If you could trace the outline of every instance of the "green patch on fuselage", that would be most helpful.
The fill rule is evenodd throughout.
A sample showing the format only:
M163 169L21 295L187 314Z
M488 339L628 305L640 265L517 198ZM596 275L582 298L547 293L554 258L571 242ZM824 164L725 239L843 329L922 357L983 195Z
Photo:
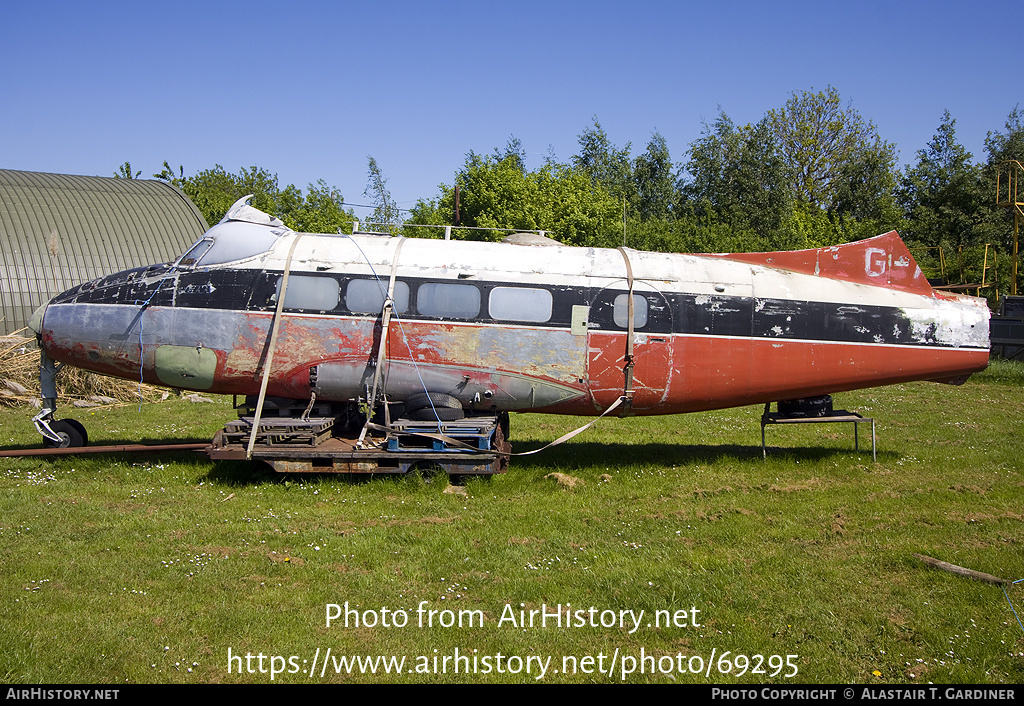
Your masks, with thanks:
M217 355L212 349L199 347L164 345L157 348L155 356L155 366L158 379L169 386L199 390L208 390L212 385L217 364Z

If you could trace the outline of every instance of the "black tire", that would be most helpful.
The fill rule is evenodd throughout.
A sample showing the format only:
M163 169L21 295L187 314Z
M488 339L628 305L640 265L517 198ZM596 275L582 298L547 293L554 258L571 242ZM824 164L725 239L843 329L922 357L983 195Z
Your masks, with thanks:
M425 408L429 409L432 408L439 409L441 408L462 409L462 404L458 399L450 395L443 393L438 393L428 392L426 393L418 393L410 396L404 402L406 410L413 411Z
M88 439L86 431L83 425L76 420L70 419L66 419L49 423L49 428L62 439L60 442L44 437L43 443L45 448L74 448L83 447L88 444Z
M455 421L465 418L465 412L461 407L457 408L445 407L426 407L412 411L407 414L408 418L415 421Z
M784 416L801 418L829 416L833 411L833 402L830 395L812 397L778 401L778 413Z
M76 429L81 436L83 441L82 446L88 446L89 441L87 432L83 424L74 419L64 419L62 421L70 425Z

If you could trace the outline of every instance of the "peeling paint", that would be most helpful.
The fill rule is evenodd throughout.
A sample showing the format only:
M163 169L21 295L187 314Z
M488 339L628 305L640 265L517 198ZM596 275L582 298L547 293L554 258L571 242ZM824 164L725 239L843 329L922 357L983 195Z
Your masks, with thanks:
M906 309L905 313L911 325L911 336L914 340L924 342L933 341L940 344L954 347L987 348L989 343L989 333L988 310L983 300L966 297L956 296L949 299L933 298L934 308L928 309Z
M180 288L180 293L187 294L211 294L217 291L217 288L211 283L206 283L204 284L190 284Z

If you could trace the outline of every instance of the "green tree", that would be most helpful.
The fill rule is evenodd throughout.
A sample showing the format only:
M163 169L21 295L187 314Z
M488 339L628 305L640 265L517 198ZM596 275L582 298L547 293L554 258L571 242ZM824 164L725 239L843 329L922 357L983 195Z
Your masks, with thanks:
M619 235L619 205L603 187L592 183L590 177L581 171L550 160L538 170L526 171L520 149L512 145L512 149L486 156L470 151L463 167L456 175L453 185L440 185L441 195L435 199L419 201L413 209L409 222L415 224L450 225L454 207L455 186L459 189L461 222L464 226L486 230L455 230L454 238L499 240L508 234L507 230L544 230L563 243L577 245L614 245ZM420 229L408 229L418 235Z
M161 180L180 188L184 180L183 166L179 165L177 175L166 159L163 163L161 171L152 175L156 179Z
M438 199L418 201L411 212L410 223L421 225L451 225L454 219L456 187L459 193L459 224L468 228L521 229L528 230L537 229L534 208L537 200L534 185L528 180L519 156L514 153L502 158L496 151L496 155L483 155L472 151L468 153L463 168L456 174L453 185L440 184L441 195ZM453 237L475 240L498 240L506 234L499 232L460 230Z
M235 176L231 174L221 165L217 164L213 168L204 170L183 180L180 187L204 215L207 222L212 225L221 220L228 209L237 199L251 192L242 191L236 180Z
M182 189L203 213L209 223L217 223L237 199L252 193L251 204L256 208L286 220L286 216L295 210L301 202L301 192L291 184L282 190L278 184L277 175L257 166L241 169L238 174L231 174L219 164L210 169L204 170L184 179Z
M989 156L988 160L989 164L997 163L1007 160L1014 160L1024 163L1024 114L1017 105L1009 114L1004 125L1006 132L989 132L985 141L986 150Z
M310 184L306 195L297 187L291 184L280 188L277 175L257 166L242 169L236 174L230 173L220 164L187 177L180 166L177 176L165 160L162 171L153 175L180 188L200 210L209 224L218 223L233 203L243 196L253 194L251 202L254 207L280 218L288 227L298 231L330 233L349 230L355 215L344 209L344 200L341 193L321 180L315 184Z
M322 179L310 184L301 203L293 212L285 215L290 219L285 221L295 230L303 232L318 233L351 233L354 217L353 212L344 210L344 198L338 189L329 185Z
M620 244L620 204L605 189L593 186L588 177L567 165L554 165L548 164L530 176L537 184L538 195L543 203L538 227L551 231L554 237L567 244L582 246L613 247Z
M666 140L658 131L654 132L644 152L634 159L630 158L631 142L620 148L612 144L595 116L593 126L583 131L578 137L580 152L572 158L573 166L588 177L594 185L605 189L630 214L630 218L642 221L673 218L678 205L677 176Z
M713 124L705 125L701 138L691 144L684 177L680 183L683 198L695 217L709 228L720 224L749 236L741 238L745 246L760 249L773 249L792 244L786 242L788 233L783 227L792 214L794 197L788 167L777 149L770 123L764 120L755 125L736 126L723 110Z
M1004 201L1008 195L1005 191L1008 171L1013 168L1008 162L1024 163L1024 115L1016 106L1008 116L1004 126L1005 132L989 132L985 141L987 160L982 169L982 193L987 205L994 205L996 198L996 177L1000 172L1003 192L1001 197ZM1012 233L1013 218L1011 209L994 206L987 220L993 238ZM1024 194L1018 189L1017 198L1024 198Z
M130 162L127 161L118 167L118 171L113 174L114 178L129 179L137 179L141 174L141 170L133 173Z
M857 152L841 171L836 184L831 213L844 217L848 221L852 219L875 231L871 235L878 234L882 228L886 230L897 228L902 224L901 215L896 195L899 179L895 166L895 154L893 150L873 148Z
M918 151L916 164L906 170L900 191L900 201L908 220L903 234L907 239L925 246L941 246L954 251L978 242L978 227L982 220L984 207L980 187L980 171L972 162L972 155L956 140L955 121L947 109L936 133L924 149Z
M624 199L633 202L635 187L633 175L633 165L629 155L631 146L629 142L621 149L611 143L606 133L595 116L593 126L584 130L578 137L580 152L572 158L573 166L588 177L595 186L599 186L606 190L612 197L620 202Z
M894 173L896 157L895 147L879 137L873 123L865 120L849 103L844 106L837 90L830 86L825 91L793 93L784 106L769 112L767 118L774 134L778 149L789 168L792 190L799 202L818 206L831 214L847 214L857 218L866 214L883 212L885 207L872 201L891 191L895 183Z
M401 217L397 202L392 198L387 186L387 180L374 157L367 155L368 162L367 185L363 195L370 197L375 207L368 220L373 224L391 227L400 222Z
M525 174L526 172L526 153L523 147L521 140L513 135L509 139L504 150L500 150L496 147L493 151L493 159L498 162L507 162ZM549 162L554 160L548 159Z
M677 177L665 138L656 130L649 142L645 151L634 160L633 171L634 190L635 196L632 209L641 220L658 219L667 219L673 216L677 205L677 193L676 189Z

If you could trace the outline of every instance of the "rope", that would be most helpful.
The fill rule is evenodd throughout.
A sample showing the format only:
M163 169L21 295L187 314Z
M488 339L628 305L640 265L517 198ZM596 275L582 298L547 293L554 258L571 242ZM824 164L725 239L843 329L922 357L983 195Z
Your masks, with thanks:
M1020 618L1018 615L1006 590L1005 585L1001 585L1001 587L1014 615L1018 622L1018 623L1022 630L1024 630L1024 623L1022 623ZM1014 584L1024 581L1024 579L1020 579L1012 582Z

